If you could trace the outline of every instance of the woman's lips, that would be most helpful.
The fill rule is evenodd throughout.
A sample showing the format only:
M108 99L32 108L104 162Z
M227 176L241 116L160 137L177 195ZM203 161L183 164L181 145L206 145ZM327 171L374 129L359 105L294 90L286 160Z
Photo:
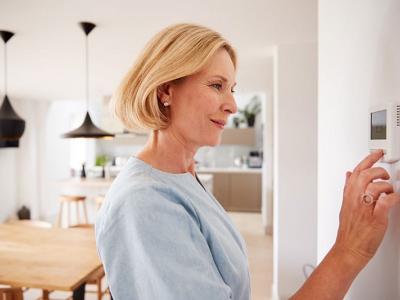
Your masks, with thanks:
M226 123L224 120L215 120L211 119L212 122L218 127L222 129L224 129L224 127Z

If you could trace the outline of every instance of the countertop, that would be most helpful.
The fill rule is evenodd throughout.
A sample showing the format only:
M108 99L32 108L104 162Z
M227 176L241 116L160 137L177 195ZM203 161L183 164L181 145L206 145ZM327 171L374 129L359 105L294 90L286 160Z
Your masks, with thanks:
M113 178L108 179L102 178L98 178L90 177L84 178L76 177L72 177L74 178L70 178L59 180L58 183L62 186L71 186L71 185L83 187L91 187L96 188L109 187L113 181L115 179Z
M74 178L70 178L59 180L58 183L63 187L68 187L73 186L85 188L108 188L111 184L113 182L114 178L107 179L103 178L98 178L90 177L84 178L76 177L72 177ZM200 174L199 172L198 176L201 181L204 182L212 181L212 174Z
M214 173L236 173L234 174L240 173L262 174L262 168L257 168L241 167L243 168L235 167L199 167L196 169L199 174Z

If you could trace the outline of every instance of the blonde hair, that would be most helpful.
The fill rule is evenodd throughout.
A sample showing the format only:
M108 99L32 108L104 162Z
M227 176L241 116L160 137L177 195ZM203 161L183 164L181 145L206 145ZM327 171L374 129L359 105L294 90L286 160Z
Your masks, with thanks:
M230 44L218 33L206 27L192 24L177 24L166 28L154 36L149 42L121 83L119 88L114 95L112 103L116 115L127 129L133 129L138 127L155 130L164 129L169 126L168 109L164 107L157 97L157 89L163 84L177 80L193 74L201 70L217 50L224 48L229 54L236 70L236 53Z

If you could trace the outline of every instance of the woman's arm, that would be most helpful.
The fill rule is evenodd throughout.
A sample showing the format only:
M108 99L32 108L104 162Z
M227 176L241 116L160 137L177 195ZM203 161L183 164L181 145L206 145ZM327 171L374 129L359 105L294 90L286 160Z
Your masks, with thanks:
M351 284L359 272L361 271L362 267L354 264L353 258L344 251L342 251L333 247L297 293L291 298L292 300L305 299L311 300L312 299L322 299L326 300L337 299L343 299Z
M377 152L369 155L351 172L347 172L342 206L340 214L340 223L337 238L335 244L320 264L296 294L290 299L295 300L308 299L317 299L332 300L343 299L354 279L374 255L382 241L388 225L388 215L391 208L400 202L400 196L393 192L393 186L387 182L373 180L380 179L389 180L389 175L382 167L371 168L382 156L383 152ZM369 205L363 203L362 198L365 193L371 195L376 201Z

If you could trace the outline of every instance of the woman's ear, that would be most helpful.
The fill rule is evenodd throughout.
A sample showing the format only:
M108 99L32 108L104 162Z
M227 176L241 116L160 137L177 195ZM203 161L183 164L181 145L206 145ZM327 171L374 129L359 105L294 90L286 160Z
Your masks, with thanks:
M172 89L171 84L170 82L160 85L157 89L157 96L160 102L161 101L163 103L168 102L170 105L171 101L171 96L172 94L171 87Z

